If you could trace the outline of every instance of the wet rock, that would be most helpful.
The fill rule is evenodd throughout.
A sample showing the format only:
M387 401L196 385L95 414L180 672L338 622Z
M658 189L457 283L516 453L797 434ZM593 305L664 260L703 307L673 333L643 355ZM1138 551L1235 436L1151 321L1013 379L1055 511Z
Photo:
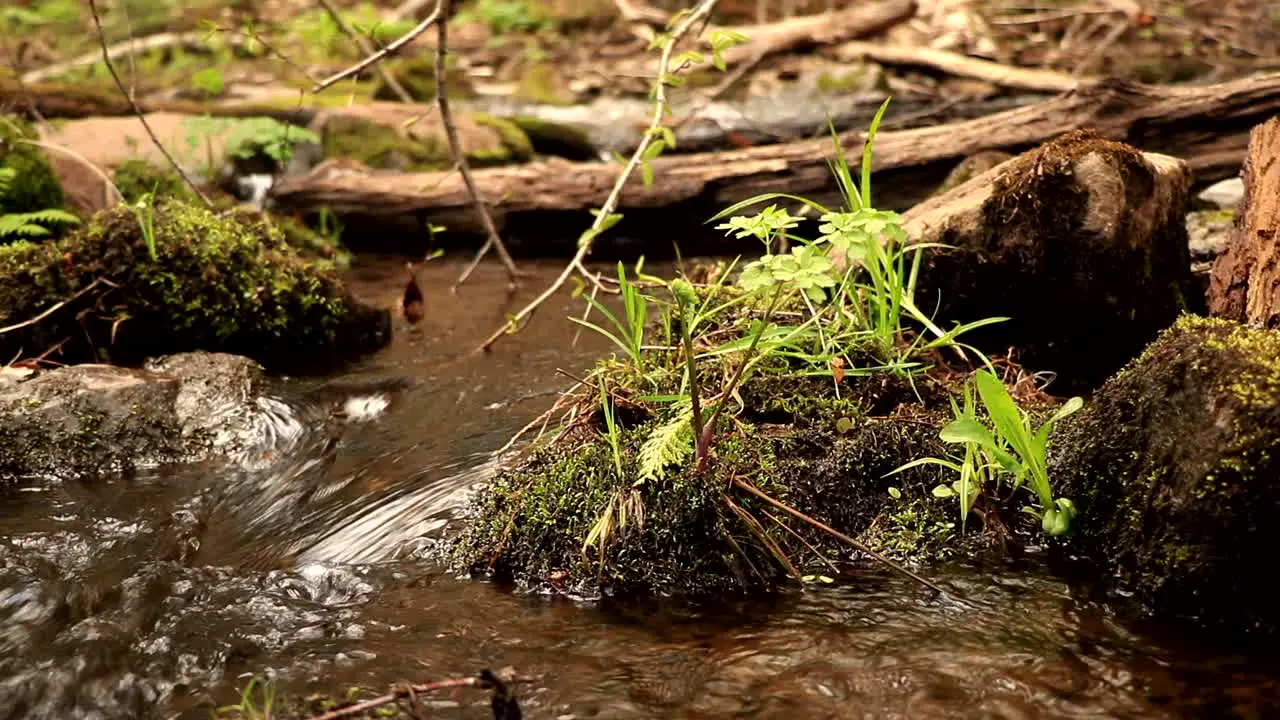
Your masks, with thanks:
M1200 200L1209 203L1222 210L1234 210L1238 208L1244 197L1244 187L1243 180L1237 177L1223 180L1207 188L1196 197Z
M145 370L98 365L81 365L40 372L22 382L0 389L0 483L31 476L81 477L115 473L164 463L192 461L207 457L219 444L220 436L244 421L253 393L263 378L261 369L244 357L200 353L164 359Z
M998 353L1013 348L1027 367L1057 372L1056 389L1067 393L1096 386L1130 359L1184 311L1202 308L1203 299L1191 275L1185 220L1190 171L1185 163L1172 157L1139 152L1126 145L1101 139L1090 131L1075 131L1022 155L908 211L906 228L913 241L950 246L928 251L916 298L923 304L940 303L938 316L948 321L968 322L1001 315L1012 319L965 335L965 341Z
M48 351L50 358L66 363L109 360L118 365L137 365L145 358L197 349L248 355L272 370L304 370L330 367L377 348L390 338L390 312L360 303L349 294L331 261L308 261L287 245L279 231L264 223L245 223L176 201L168 201L139 216L123 206L99 215L90 225L58 243L0 246L0 326L22 325L0 336L0 355L32 357ZM149 224L154 251L147 241Z
M1107 567L1109 580L1160 614L1190 618L1236 631L1250 630L1273 633L1280 628L1280 605L1276 605L1269 571L1280 536L1280 357L1280 332L1248 328L1229 321L1184 316L1128 367L1106 383L1083 411L1063 422L1055 432L1050 473L1079 508L1079 546Z
M1186 218L1189 251L1192 263L1192 272L1203 296L1207 298L1211 282L1210 277L1212 266L1216 259L1225 252L1234 222L1235 214L1233 210L1202 210L1189 213Z

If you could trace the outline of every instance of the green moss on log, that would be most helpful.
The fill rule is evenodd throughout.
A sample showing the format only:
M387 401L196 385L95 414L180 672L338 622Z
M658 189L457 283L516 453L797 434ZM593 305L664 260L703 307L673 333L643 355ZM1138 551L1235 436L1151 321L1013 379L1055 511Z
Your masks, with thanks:
M1145 350L1141 357L1105 384L1086 410L1063 424L1055 435L1054 474L1081 509L1080 544L1114 571L1106 576L1161 615L1198 619L1210 625L1274 634L1280 627L1280 606L1275 605L1268 572L1280 535L1280 367L1280 331L1253 329L1226 321L1184 316Z
M154 210L155 259L151 258L136 216L123 206L97 215L88 226L62 241L38 245L22 242L0 249L0 327L47 316L0 337L0 354L33 356L59 346L62 350L53 356L65 362L103 361L134 365L147 357L191 350L219 351L249 356L270 369L306 369L327 367L384 344L389 334L389 312L361 305L349 295L330 261L308 261L287 245L279 231L263 223L246 224L179 201L165 201Z
M394 127L355 117L338 115L326 119L322 135L322 144L325 158L346 158L356 160L370 167L411 171L444 170L451 166L449 150L443 139L429 138L422 140L409 138Z

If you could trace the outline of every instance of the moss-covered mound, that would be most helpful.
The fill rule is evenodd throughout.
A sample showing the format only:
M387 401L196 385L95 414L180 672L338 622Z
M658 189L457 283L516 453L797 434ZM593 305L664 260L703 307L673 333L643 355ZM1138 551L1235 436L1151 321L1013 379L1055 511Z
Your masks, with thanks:
M414 57L385 64L388 70L403 89L417 102L432 102L436 96L435 56L431 53L424 53ZM475 91L465 73L446 63L446 87L448 91L448 98L467 98L474 97ZM378 100L398 101L402 99L380 76L373 92L373 99Z
M905 462L941 451L936 431L947 419L918 405L908 378L887 374L851 384L838 399L830 381L771 375L748 382L742 389L743 413L722 422L710 464L700 474L688 463L661 480L637 482L640 448L660 423L637 405L620 410L622 474L614 473L614 453L605 438L601 411L505 470L477 495L472 516L453 549L455 561L461 566L527 585L550 585L615 592L701 593L773 588L787 582L791 571L833 574L827 563L849 557L848 547L729 483L742 478L772 497L875 547L924 555L957 541L921 529L954 520L954 507L934 500L929 494L942 475L933 465L883 477ZM598 541L584 551L584 542L602 516L612 524L602 558ZM928 397L939 392L930 381L918 377L915 384ZM888 490L899 487L897 500Z
M362 306L349 295L331 262L303 260L267 223L246 224L176 200L156 206L152 220L155 256L151 256L138 215L123 206L96 216L88 226L62 241L37 245L23 242L0 248L0 326L28 323L0 336L0 354L7 358L45 354L63 362L108 361L134 365L147 357L191 350L219 351L249 356L270 369L308 369L328 366L383 345L389 337L389 311Z
M189 201L195 200L194 194L188 185L171 169L163 169L145 160L134 158L121 163L112 174L112 180L126 202L134 203L147 194L162 198Z
M1087 410L1063 423L1055 440L1054 475L1080 508L1079 543L1110 569L1117 588L1132 593L1159 614L1196 618L1213 625L1274 633L1280 626L1280 605L1275 602L1269 569L1280 541L1280 354L1280 331L1251 329L1231 322L1185 316L1147 348L1142 356L1104 385Z
M417 171L443 170L452 167L452 159L446 133L437 113L422 116L420 112L393 111L401 106L382 104L387 111L374 116L363 108L331 113L320 122L324 158L345 158L355 160L372 168ZM455 118L460 141L470 163L476 167L526 161L533 156L533 147L527 134L512 122L482 113L461 114Z
M24 141L39 140L39 135L29 124L15 117L0 115L0 169L11 171L12 179L4 184L5 188L0 194L0 215L32 212L63 207L64 201L63 191L48 161L37 147Z

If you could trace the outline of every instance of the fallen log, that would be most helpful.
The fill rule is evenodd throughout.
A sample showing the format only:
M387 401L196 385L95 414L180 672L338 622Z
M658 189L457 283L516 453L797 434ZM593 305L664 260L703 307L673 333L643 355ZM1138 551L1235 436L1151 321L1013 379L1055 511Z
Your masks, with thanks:
M1280 328L1280 118L1273 118L1253 130L1243 171L1245 194L1227 242L1227 250L1214 263L1210 278L1209 305L1213 315L1270 328Z
M1250 127L1280 111L1280 73L1201 87L1158 87L1115 81L1100 82L1032 105L977 119L933 127L879 133L875 146L876 190L881 206L904 209L925 198L957 162L980 151L997 150L1019 152L1077 128L1093 128L1104 138L1124 141L1141 150L1174 155L1186 160L1201 184L1234 175L1244 157ZM702 209L722 207L763 192L820 193L833 187L828 163L833 151L830 137L734 151L663 157L652 163L656 182L648 189L634 176L622 191L620 210L667 208L682 203L699 203ZM274 202L283 210L308 212L326 208L339 213L372 216L412 215L446 224L452 232L477 232L474 221L468 219L470 199L456 173L421 173L367 172L323 164L307 175L282 181L271 192ZM502 217L549 211L584 211L602 204L620 169L614 164L549 161L519 166L480 170L475 174L480 196ZM842 134L843 146L856 150L865 137L861 131Z
M1039 92L1057 93L1073 90L1085 83L1095 82L1095 79L1075 78L1070 75L1050 70L1012 66L935 48L886 45L851 40L831 50L834 56L842 61L867 60L885 65L925 67L956 76L981 80L1004 87Z
M837 12L797 17L771 23L749 26L711 27L702 34L707 37L719 30L740 33L748 38L747 43L726 49L721 53L726 65L731 66L775 54L836 43L875 35L912 18L918 9L915 0L880 0L871 4L859 4ZM618 64L613 70L616 75L623 76L653 78L657 59L645 57L640 59L628 59ZM710 55L698 67L712 68Z

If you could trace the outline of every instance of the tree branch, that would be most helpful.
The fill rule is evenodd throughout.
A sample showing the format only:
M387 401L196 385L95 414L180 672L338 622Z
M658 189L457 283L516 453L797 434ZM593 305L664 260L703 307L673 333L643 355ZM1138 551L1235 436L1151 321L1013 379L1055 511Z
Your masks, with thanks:
M119 76L112 60L95 0L88 0L89 5L97 31L102 57L113 80L118 88L125 96L144 129L153 143L177 173L202 201L206 207L213 209L213 205L170 154L160 141L150 126L135 99L133 93L128 90Z
M372 65L397 52L423 33L441 17L442 4L438 2L436 7L428 17L402 36L378 51L368 56L354 65L315 84L311 91L316 94L347 78L360 73Z
M641 163L654 139L656 129L660 127L667 111L668 103L666 92L668 75L682 71L691 64L687 61L673 71L669 69L672 54L678 42L695 26L706 21L715 5L716 0L701 0L694 10L686 16L665 41L658 65L655 85L654 108L650 123L636 149L617 178L608 197L596 213L594 222L581 241L576 254L553 283L531 302L511 317L507 325L493 333L480 348L486 351L504 335L517 329L520 323L532 315L539 306L561 289L576 270L589 277L582 263L592 247L594 238L600 232L617 207L627 181Z

